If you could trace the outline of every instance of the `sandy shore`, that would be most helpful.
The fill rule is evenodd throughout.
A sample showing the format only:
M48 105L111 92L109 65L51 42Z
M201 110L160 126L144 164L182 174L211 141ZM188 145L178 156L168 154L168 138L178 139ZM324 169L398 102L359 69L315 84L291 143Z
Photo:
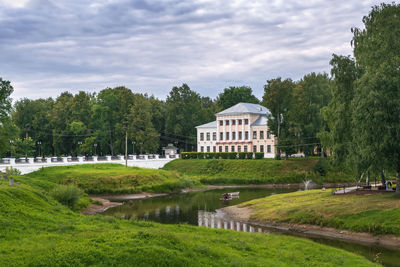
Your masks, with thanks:
M326 227L322 227L314 225L281 223L279 222L264 222L254 221L250 219L253 212L252 210L246 207L240 208L237 206L231 206L217 210L222 213L225 218L243 222L256 226L260 226L264 228L277 231L290 233L298 236L307 237L320 237L356 243L364 245L377 245L392 249L400 250L400 237L391 235L373 235L369 233L365 233L355 232Z

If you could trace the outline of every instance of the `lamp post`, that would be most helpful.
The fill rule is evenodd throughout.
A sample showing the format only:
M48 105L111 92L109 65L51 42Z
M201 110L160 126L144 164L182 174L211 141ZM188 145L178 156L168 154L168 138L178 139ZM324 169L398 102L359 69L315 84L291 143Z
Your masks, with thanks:
M135 141L132 141L132 151L133 151L132 155L134 155L134 147L136 143Z
M96 155L97 142L96 144L95 142L94 147L94 155Z
M41 157L41 146L42 142L40 141L38 141L37 144L39 147L39 157Z
M81 153L81 149L82 141L79 141L77 142L79 146L78 151L79 149L79 155ZM77 152L77 154L78 154L78 153Z
M14 141L15 140L10 140L10 156L12 159L12 148Z

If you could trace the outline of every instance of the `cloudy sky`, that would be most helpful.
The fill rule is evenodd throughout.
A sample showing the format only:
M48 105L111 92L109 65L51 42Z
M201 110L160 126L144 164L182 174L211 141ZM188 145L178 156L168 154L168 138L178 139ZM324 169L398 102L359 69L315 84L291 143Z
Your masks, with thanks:
M12 96L15 101L23 97L34 98L57 96L63 91L77 92L81 90L95 92L105 88L124 85L136 92L146 92L164 100L173 86L185 83L204 96L216 97L227 86L242 85L251 86L258 97L262 97L264 85L267 79L278 77L289 77L295 80L310 72L329 72L329 63L332 53L349 55L352 50L350 44L352 36L350 28L362 26L362 17L368 13L371 7L382 1L364 0L310 0L306 1L280 0L202 0L182 1L168 0L162 1L128 0L0 0L0 77L11 81L15 89Z

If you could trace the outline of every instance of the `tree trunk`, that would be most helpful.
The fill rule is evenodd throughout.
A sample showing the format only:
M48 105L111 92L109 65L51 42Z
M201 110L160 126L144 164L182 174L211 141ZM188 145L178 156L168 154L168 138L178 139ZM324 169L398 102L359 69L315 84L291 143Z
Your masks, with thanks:
M386 182L384 170L382 170L381 175L381 182L383 186L387 183Z
M398 170L397 173L397 177L396 192L396 196L400 197L400 170Z
M325 148L321 147L321 158L324 158L324 149Z

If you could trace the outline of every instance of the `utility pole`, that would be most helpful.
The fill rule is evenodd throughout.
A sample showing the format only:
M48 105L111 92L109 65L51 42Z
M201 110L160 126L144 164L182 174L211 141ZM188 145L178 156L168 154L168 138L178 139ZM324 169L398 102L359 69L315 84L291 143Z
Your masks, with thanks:
M126 129L125 144L125 164L127 168L128 153L128 134L127 127L126 125Z

